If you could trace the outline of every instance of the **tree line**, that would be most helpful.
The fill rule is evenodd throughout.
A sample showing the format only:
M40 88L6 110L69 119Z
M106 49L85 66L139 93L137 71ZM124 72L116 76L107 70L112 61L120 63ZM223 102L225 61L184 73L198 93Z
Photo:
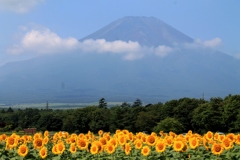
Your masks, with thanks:
M183 98L171 100L165 103L149 104L144 106L139 98L132 104L125 102L118 106L108 107L104 98L99 99L99 105L93 106L88 106L83 108L59 110L47 109L38 109L34 108L18 109L14 110L10 108L0 111L0 131L10 131L14 130L18 131L27 128L37 128L38 131L42 131L46 130L51 131L67 131L71 133L86 133L89 131L96 132L100 130L115 132L116 129L127 129L134 133L142 131L153 132L158 133L161 129L165 132L172 131L178 133L183 133L189 130L199 133L205 133L209 130L215 132L240 132L240 95L229 95L224 98L214 97L209 100L190 98Z

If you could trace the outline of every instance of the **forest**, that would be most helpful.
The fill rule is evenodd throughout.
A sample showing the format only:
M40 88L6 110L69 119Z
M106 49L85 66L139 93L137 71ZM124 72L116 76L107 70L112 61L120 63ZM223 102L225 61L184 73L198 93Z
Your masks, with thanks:
M232 95L230 94L224 98L214 97L209 100L190 98L187 97L168 101L164 104L160 102L155 104L142 105L141 99L137 99L132 105L124 101L120 106L108 107L104 98L99 99L99 105L93 106L88 106L83 108L55 110L46 108L46 109L29 108L23 109L14 109L10 108L0 110L0 132L13 131L17 132L27 128L37 128L37 131L66 131L70 133L86 133L89 131L96 133L100 130L107 132L113 132L118 129L126 129L134 133L141 132L154 132L159 133L159 131L167 132L172 131L176 133L185 133L191 130L194 132L202 134L208 131L225 133L229 132L238 133L240 130L240 95Z

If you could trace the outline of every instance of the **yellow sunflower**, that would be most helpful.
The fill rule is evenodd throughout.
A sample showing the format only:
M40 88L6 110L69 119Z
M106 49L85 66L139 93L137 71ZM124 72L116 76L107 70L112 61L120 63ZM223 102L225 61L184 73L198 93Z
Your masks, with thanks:
M41 138L35 138L33 142L34 147L35 149L39 149L43 147L44 143L43 144L43 139Z
M71 143L70 146L69 150L72 154L76 153L77 149L77 148L74 143Z
M49 131L46 130L44 133L44 136L47 137L49 136Z
M21 145L20 145L18 149L18 155L22 157L25 157L28 153L29 149L28 148L25 144Z
M56 149L58 153L58 154L62 154L65 150L65 146L63 142L58 142L60 143L57 143Z
M116 148L118 144L117 139L113 138L112 137L109 141L110 143L114 145L115 149Z
M102 136L103 132L103 130L99 130L98 133L99 136Z
M47 148L46 147L42 147L39 152L40 157L43 159L45 159L47 156Z
M98 145L94 143L91 145L90 152L92 154L97 154L98 152Z
M77 146L80 150L84 150L88 148L88 143L87 139L79 138L81 139L77 139Z
M223 148L222 144L216 143L215 142L212 146L211 150L213 154L218 155L220 155L224 150L224 146Z
M224 148L224 149L228 150L232 148L233 148L233 143L231 139L227 137L225 137L222 141L222 145Z
M122 136L118 137L118 141L119 145L123 146L123 144L124 146L127 141L125 135L120 135Z
M125 147L125 154L128 155L130 154L131 150L131 145L128 143L126 143L124 149Z
M189 144L191 149L196 149L199 145L199 140L195 137L193 137L189 139Z
M239 145L240 145L240 134L237 134L235 137L235 143Z
M149 135L148 137L147 135L146 143L150 146L154 146L156 142L156 137L153 135Z
M178 152L183 150L184 146L185 146L183 141L177 140L175 142L174 140L173 147L174 151L177 151Z
M59 154L57 148L57 144L55 144L52 148L52 153L56 155L57 154Z
M144 156L148 156L150 154L150 150L149 146L144 146L141 151L141 154Z
M101 137L99 140L102 144L104 147L106 145L108 140L104 137Z
M205 134L205 138L209 141L213 139L213 133L210 131L209 131Z
M160 153L164 152L166 148L166 144L165 141L161 140L159 140L158 142L157 140L155 147L156 151Z
M106 152L109 154L111 154L115 152L115 146L111 143L107 143L106 147L105 148Z
M142 141L139 139L138 139L134 141L135 147L137 149L141 149L142 147Z
M49 140L48 136L45 136L43 139L43 144L45 144L43 145L48 144Z
M6 149L10 149L16 146L17 146L18 142L14 137L11 136L7 138L6 141Z

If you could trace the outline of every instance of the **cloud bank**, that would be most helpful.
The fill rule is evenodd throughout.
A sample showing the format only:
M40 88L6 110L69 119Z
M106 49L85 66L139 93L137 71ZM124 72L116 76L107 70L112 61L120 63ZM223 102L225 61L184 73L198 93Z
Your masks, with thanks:
M82 42L79 41L75 38L71 37L63 38L48 29L44 28L45 29L33 29L25 33L21 38L19 43L14 45L8 49L8 53L17 55L20 54L37 54L35 55L44 54L48 54L67 53L71 52L82 53L87 53L91 54L95 53L100 54L116 54L121 55L124 60L134 60L143 58L143 57L151 54L160 57L164 57L173 52L177 49L181 48L196 48L200 47L207 48L212 48L217 46L221 44L221 38L215 38L211 40L205 41L198 39L194 42L175 47L175 48L164 45L161 45L157 47L151 47L141 46L138 42L128 41L129 42L119 40L110 42L103 39L96 39L98 40L89 39Z
M44 0L0 0L0 10L9 11L11 11L19 13L25 13L32 9L34 7L38 4Z

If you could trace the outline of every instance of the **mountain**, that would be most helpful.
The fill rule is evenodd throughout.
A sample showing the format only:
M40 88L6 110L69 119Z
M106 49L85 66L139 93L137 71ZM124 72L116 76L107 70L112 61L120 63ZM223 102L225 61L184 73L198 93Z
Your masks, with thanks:
M156 46L154 47L161 45L173 46L177 43L184 43L189 42L187 43L193 42L193 39L187 36L160 20L156 18L152 17L137 17L127 16L129 17L124 17L117 20L113 22L99 30L79 40L83 41L87 39L104 39L107 41L111 41L120 40L128 42L129 41L135 41L144 46Z
M177 48L166 56L160 57L153 54L147 54L143 58L130 61L121 59L121 54L101 53L90 53L76 52L64 54L59 54L45 55L28 60L8 63L0 67L0 103L47 102L90 102L97 101L103 97L108 101L134 101L138 98L147 103L165 102L173 99L185 97L202 98L203 93L206 100L212 97L223 97L229 94L239 94L240 88L239 84L240 80L240 61L228 55L215 50L204 48ZM113 22L92 34L79 40L81 42L88 39L104 39L107 41L136 41L140 44L149 48L164 45L172 48L180 44L193 43L193 39L154 17L124 17Z

